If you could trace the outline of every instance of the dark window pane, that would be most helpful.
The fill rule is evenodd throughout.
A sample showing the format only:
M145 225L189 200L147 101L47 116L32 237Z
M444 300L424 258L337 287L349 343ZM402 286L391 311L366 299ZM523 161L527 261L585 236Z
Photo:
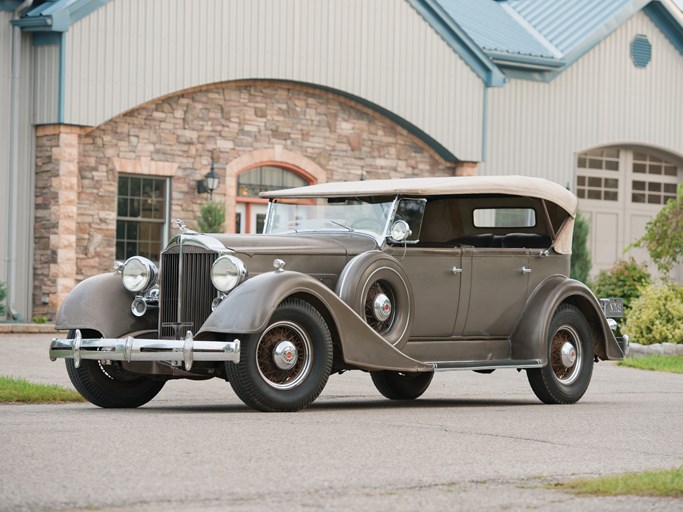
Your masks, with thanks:
M597 188L602 187L602 178L594 177L589 177L588 180L588 186L591 187L595 187Z
M617 161L616 161L609 160L605 161L605 169L608 170L618 171L619 169L619 162Z
M647 161L647 157L645 154L638 152L634 152L633 159L639 161Z
M661 204L661 196L658 194L648 194L648 204Z
M601 191L599 190L595 190L589 189L587 192L587 199L593 199L600 200L601 198Z
M121 197L119 197L117 203L117 215L123 217L129 216L128 215L128 203L127 198Z
M637 203L645 203L645 194L641 193L635 193L635 191L632 195L632 202Z
M668 193L669 194L674 194L675 196L677 188L675 184L671 183L667 183L663 185L664 187L664 192Z
M661 165L650 165L649 169L649 173L651 174L660 175L662 174L663 170Z
M677 174L677 168L673 166L666 166L664 170L664 174L667 176L676 176Z
M633 172L636 173L646 173L646 164L642 163L634 163L633 168Z
M617 149L608 149L604 151L604 156L610 158L616 159L619 158L619 150Z
M649 182L648 185L648 191L653 192L661 192L661 188L662 184L658 182Z
M598 159L590 159L589 161L589 165L588 167L592 169L602 169L602 165L603 161Z
M578 189L577 192L577 197L582 199L585 198L585 189Z
M610 189L617 189L618 187L618 180L613 178L605 178L604 181L604 187Z
M604 193L604 200L613 201L617 201L618 199L618 192L614 191L607 191L607 189Z
M584 186L585 184L585 177L583 176L577 176L577 182L578 186Z
M632 185L633 190L637 190L641 191L645 190L646 182L640 181L634 181L633 180Z
M578 167L582 168L586 168L586 158L582 156L578 158L578 164L577 162Z

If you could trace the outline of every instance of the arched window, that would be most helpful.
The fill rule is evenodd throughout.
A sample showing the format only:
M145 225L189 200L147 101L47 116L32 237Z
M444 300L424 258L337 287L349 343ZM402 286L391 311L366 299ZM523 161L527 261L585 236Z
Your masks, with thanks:
M269 165L253 168L238 175L238 183L237 192L239 197L258 197L258 193L274 190L304 186L308 184L306 180L297 174L287 169L280 167Z
M235 233L262 233L264 225L267 206L267 200L259 198L259 193L268 191L305 186L311 183L306 178L290 169L273 164L253 167L237 175Z

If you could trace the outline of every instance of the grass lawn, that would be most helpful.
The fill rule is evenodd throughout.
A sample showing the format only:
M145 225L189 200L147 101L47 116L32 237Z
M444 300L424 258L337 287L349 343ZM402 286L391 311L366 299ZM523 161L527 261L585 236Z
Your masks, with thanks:
M48 385L32 383L23 379L19 379L11 377L0 376L0 403L51 403L85 401L76 391L56 385Z
M649 355L651 356L635 357L629 357L618 363L620 366L624 366L646 370L667 372L683 374L683 356L679 355Z
M683 498L683 466L673 469L620 475L600 478L575 480L564 483L550 485L551 488L575 494L605 496L628 495Z

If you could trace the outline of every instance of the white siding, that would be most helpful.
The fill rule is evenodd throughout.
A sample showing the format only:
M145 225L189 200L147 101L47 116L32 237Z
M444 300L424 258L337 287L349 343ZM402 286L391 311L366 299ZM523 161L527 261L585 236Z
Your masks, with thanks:
M14 306L24 319L28 318L31 310L32 286L33 200L34 191L33 168L33 128L31 124L31 93L32 89L31 70L31 37L23 34L22 41L19 117L19 132L17 198L17 216L11 220L16 226L17 234L15 260L16 285L14 290L15 300ZM9 27L12 13L0 10L0 69L2 73L0 77L0 279L4 284L7 280L8 245L10 216L9 207L9 170L10 136L12 31Z
M59 46L55 45L47 45L45 46L33 46L33 52L34 62L33 66L34 90L33 96L34 100L34 124L53 124L58 122L58 115L59 77Z
M649 18L641 11L550 83L512 80L501 89L492 89L490 93L489 137L487 162L480 167L483 174L506 173L546 177L574 189L575 156L579 152L599 146L637 144L661 148L683 157L683 58ZM652 60L645 69L635 68L630 57L630 43L636 34L646 34L652 46Z
M340 90L373 102L405 119L430 135L462 160L479 160L481 153L483 82L406 1L389 0L113 0L74 25L67 34L65 122L82 125L98 125L115 116L153 99L199 85L239 79L277 79L311 83Z

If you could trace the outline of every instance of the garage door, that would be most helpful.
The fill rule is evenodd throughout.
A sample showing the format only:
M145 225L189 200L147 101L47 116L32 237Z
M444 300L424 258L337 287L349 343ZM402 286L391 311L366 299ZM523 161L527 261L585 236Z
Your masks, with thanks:
M624 254L625 248L644 234L646 223L654 217L667 200L676 196L676 188L683 178L683 163L671 157L655 151L638 148L619 148L611 147L598 149L579 154L577 158L577 178L576 189L581 213L588 219L590 225L589 246L593 262L592 274L596 275L600 270L610 268L617 260L626 256L632 256L641 261L649 259L644 249L633 249ZM680 280L683 276L679 267L672 276Z

